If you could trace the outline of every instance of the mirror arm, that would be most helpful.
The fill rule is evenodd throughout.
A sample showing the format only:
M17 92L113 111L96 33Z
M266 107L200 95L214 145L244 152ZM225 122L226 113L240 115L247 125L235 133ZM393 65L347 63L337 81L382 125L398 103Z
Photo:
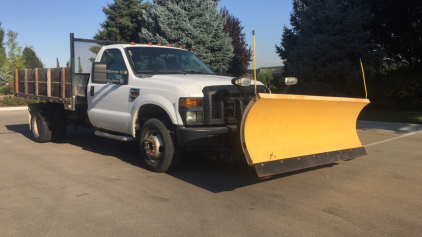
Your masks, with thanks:
M245 92L243 91L242 86L238 85L237 86L237 87L243 96L246 100L246 101L248 104L250 100L249 99L249 98Z

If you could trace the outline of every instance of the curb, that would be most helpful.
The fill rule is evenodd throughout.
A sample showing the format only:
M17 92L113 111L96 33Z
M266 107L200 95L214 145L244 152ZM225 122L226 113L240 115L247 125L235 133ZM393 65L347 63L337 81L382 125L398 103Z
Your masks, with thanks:
M416 124L402 123L384 122L368 121L362 120L358 120L356 126L359 129L374 129L389 130L393 131L406 133L409 132L417 132L422 131L422 124Z
M24 110L28 110L28 107L26 106L22 106L18 107L0 107L0 111L11 111Z

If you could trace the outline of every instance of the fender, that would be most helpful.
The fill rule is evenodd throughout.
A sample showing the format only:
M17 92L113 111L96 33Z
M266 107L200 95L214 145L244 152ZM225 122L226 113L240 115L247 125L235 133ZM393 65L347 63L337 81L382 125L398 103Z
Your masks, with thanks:
M173 103L163 96L156 94L149 93L141 96L136 99L133 105L131 112L131 120L129 123L129 131L131 131L132 136L135 137L136 135L136 129L135 125L138 118L138 113L141 107L148 104L157 106L163 109L167 114L171 120L174 125L183 125L183 123L180 115L178 112L178 106L177 101L173 102Z

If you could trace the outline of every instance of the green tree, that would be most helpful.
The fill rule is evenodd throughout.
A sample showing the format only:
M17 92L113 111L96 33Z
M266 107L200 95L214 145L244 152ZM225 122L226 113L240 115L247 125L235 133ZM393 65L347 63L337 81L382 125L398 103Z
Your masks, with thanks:
M369 69L382 59L383 55L380 51L375 51L370 32L371 16L368 5L361 0L293 0L293 11L290 18L292 29L285 27L282 36L281 46L276 46L276 51L285 64L285 76L296 76L300 81L302 92L309 94L321 94L344 95L345 90L361 80L361 74L359 62L360 57L366 63L365 68Z
M273 89L277 89L272 83L273 79L272 68L268 68L264 71L266 72L262 71L260 72L257 77L257 80L261 82L268 88L271 90Z
M59 60L60 59L56 58L56 68L60 68L60 65Z
M102 40L118 41L133 42L139 42L138 32L140 28L139 22L139 18L144 10L148 7L149 3L142 3L142 0L116 0L111 4L107 3L108 7L103 7L103 11L106 16L106 20L100 24L102 30L98 30L93 39Z
M10 30L8 30L7 33L7 40L6 45L8 49L7 54L7 60L6 71L8 79L7 78L7 83L13 83L13 78L15 68L16 69L23 69L24 67L24 63L22 57L22 49L18 44L16 40L18 33Z
M2 86L6 83L9 78L9 77L7 74L7 59L6 50L4 46L4 40L5 32L3 28L1 26L2 23L0 21L0 86Z
M228 33L232 40L232 46L234 50L234 56L230 62L229 68L227 71L230 75L235 76L241 76L247 73L248 71L249 62L252 60L252 53L251 49L246 42L245 35L242 31L244 27L241 25L241 21L230 13L225 7L221 9L220 14L227 19L223 29L224 32Z
M226 20L218 11L218 2L206 0L192 0L188 1L178 0L154 0L153 3L141 17L141 30L139 35L142 44L150 42L155 43L169 44L175 46L182 46L193 53L214 71L221 66L229 68L229 64L234 54L230 36L223 30Z
M422 23L421 19L422 9L422 1L408 0L394 1L396 0L370 0L371 6L371 11L373 15L372 33L374 37L374 42L378 45L386 50L390 59L393 59L398 62L404 62L412 66L420 67L422 63Z
M69 68L71 67L71 60L69 59L66 63L66 67Z
M24 68L31 69L39 68L43 68L43 64L42 62L37 56L32 46L28 46L30 47L25 47L22 53L22 57L24 65Z

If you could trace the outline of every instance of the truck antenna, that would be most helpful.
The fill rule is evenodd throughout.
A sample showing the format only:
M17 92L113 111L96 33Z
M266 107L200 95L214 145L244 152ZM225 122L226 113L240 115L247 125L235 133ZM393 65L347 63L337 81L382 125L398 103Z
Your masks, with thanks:
M360 63L362 71L364 84L365 92L365 99L367 99L367 91L365 78L363 65L361 60L360 58Z
M257 87L256 72L256 65L255 50L255 38L254 29L253 31L253 52L254 68L254 84L255 89L254 91L256 97L257 94Z

